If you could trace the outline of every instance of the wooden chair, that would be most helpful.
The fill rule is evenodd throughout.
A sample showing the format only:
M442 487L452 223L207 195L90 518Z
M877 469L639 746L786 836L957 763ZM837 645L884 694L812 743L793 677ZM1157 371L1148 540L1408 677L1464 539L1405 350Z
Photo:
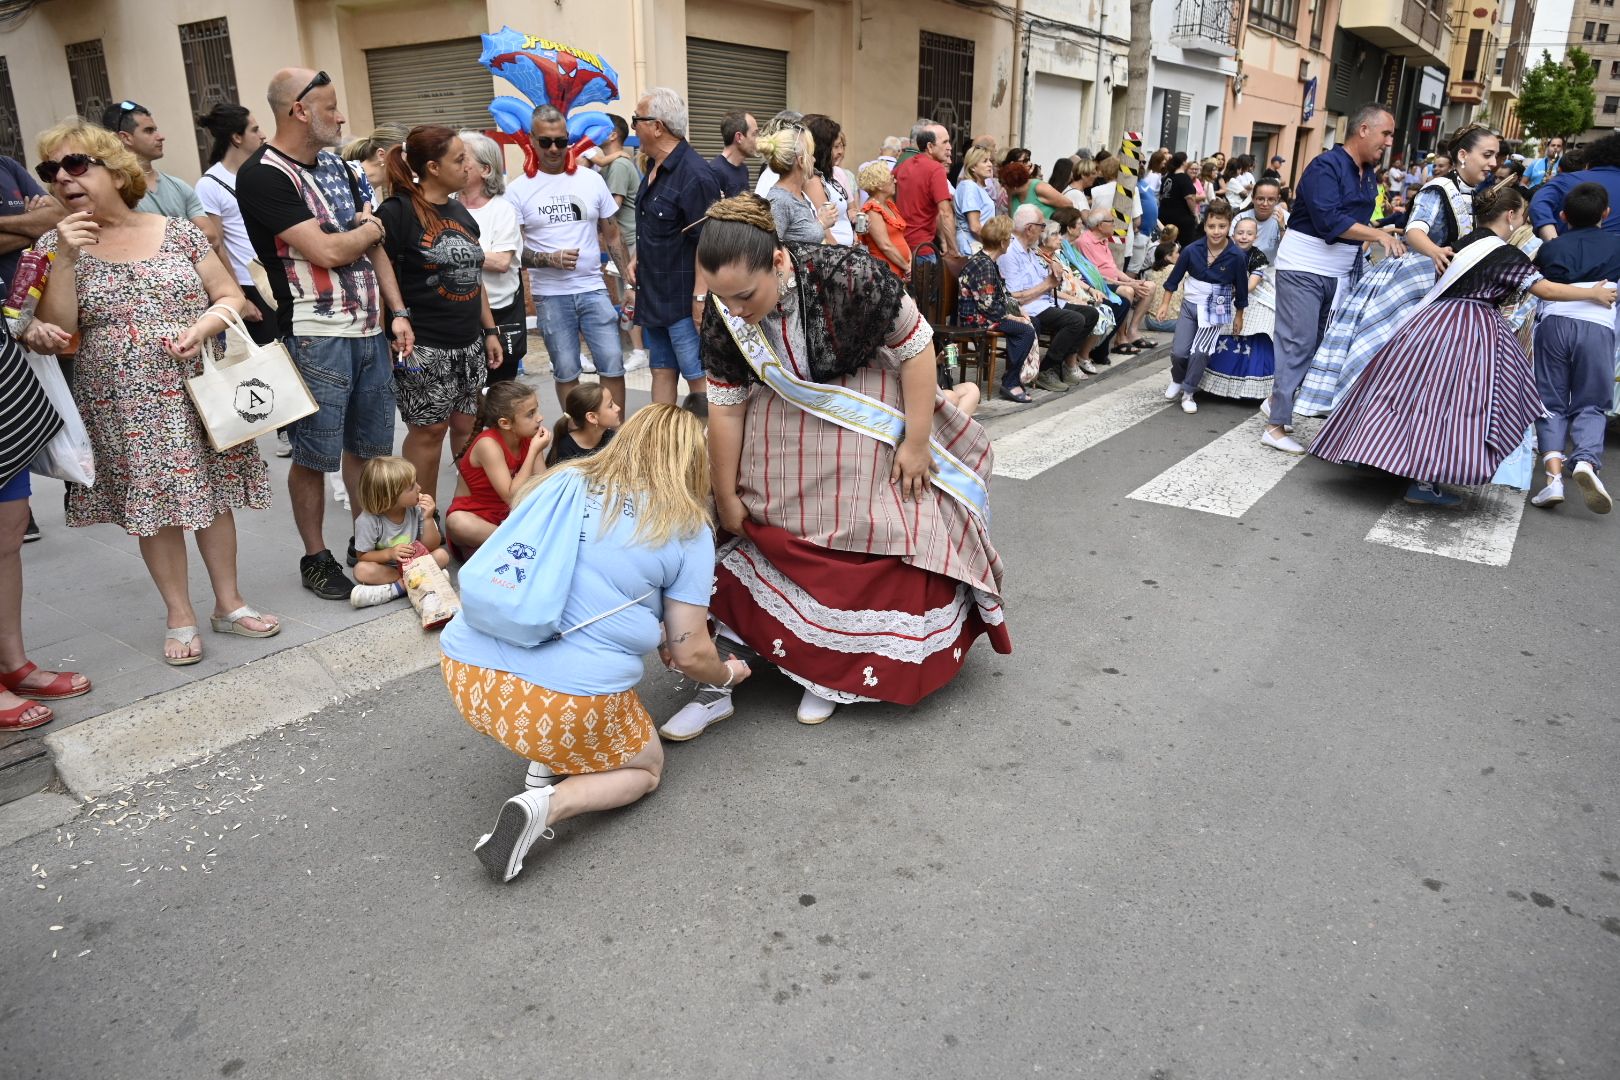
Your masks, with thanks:
M959 326L955 321L958 294L958 272L946 258L940 257L925 262L915 257L922 254L935 255L935 247L925 242L914 254L911 280L908 289L919 309L932 325L940 367L944 367L945 345L957 344L959 352L959 360L952 377L961 381L969 364L977 369L984 394L989 395L997 349L995 343L1002 337L988 329Z

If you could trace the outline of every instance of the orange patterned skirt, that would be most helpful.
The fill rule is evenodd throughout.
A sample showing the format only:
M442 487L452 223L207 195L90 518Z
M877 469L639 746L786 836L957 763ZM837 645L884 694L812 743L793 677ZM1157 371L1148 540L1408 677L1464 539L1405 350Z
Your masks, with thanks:
M539 686L509 672L465 664L445 656L441 658L441 670L453 702L469 725L522 757L541 763L561 775L587 774L621 768L657 737L653 722L634 690L595 696L565 694Z

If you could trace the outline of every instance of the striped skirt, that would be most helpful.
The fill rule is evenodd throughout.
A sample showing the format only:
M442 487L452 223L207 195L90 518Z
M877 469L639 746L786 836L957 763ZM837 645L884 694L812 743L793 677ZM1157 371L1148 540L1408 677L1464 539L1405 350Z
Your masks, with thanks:
M1365 272L1348 295L1335 305L1335 312L1318 351L1304 377L1294 408L1295 416L1327 416L1337 407L1371 360L1394 335L1400 320L1434 285L1437 277L1432 259L1414 253L1383 260Z
M1375 467L1401 477L1437 483L1472 485L1489 482L1503 460L1516 449L1528 425L1543 413L1530 362L1495 307L1482 301L1450 299L1437 301L1416 315L1375 355L1316 437L1310 452L1329 461Z

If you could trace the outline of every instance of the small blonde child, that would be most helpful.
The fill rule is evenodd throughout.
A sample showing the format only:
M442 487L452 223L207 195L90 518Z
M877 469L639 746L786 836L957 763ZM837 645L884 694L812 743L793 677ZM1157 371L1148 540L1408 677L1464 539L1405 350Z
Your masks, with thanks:
M564 403L564 416L556 423L545 463L548 468L561 462L592 455L608 443L622 423L622 406L599 383L581 383L569 392Z
M434 498L420 490L415 467L403 458L388 456L367 460L362 470L357 490L362 510L355 522L355 546L359 556L354 577L360 582L351 593L350 603L357 608L382 604L407 595L400 565L420 555L417 543L427 550L441 568L450 561L435 516Z

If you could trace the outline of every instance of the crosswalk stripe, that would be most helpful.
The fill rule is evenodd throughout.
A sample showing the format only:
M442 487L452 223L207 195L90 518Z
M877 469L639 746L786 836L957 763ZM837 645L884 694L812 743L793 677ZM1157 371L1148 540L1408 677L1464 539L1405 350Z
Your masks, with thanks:
M1233 518L1241 517L1303 460L1303 456L1289 455L1263 446L1259 441L1267 422L1257 414L1132 491L1128 497L1137 500L1210 513ZM1322 424L1321 420L1299 418L1296 437L1307 443Z
M1166 381L1164 372L1155 370L1118 389L1068 409L1061 413L995 440L995 476L1021 480L1031 479L1076 455L1120 433L1169 405L1162 392Z
M1472 489L1459 489L1465 498L1461 506L1453 509L1421 507L1398 500L1381 516L1364 540L1400 549L1491 566L1507 566L1511 558L1526 501L1523 491L1499 485L1487 485Z

